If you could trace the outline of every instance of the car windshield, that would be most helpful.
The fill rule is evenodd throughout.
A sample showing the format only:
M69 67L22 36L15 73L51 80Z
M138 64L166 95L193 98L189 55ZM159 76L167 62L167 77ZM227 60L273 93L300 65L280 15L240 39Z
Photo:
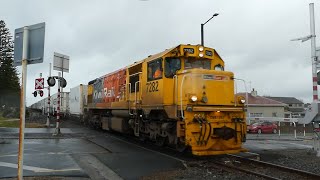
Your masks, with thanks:
M252 124L252 126L258 126L262 124L260 123L256 123Z
M211 61L209 60L203 59L189 58L185 60L185 64L184 68L187 69L192 69L196 68L203 69L211 69Z

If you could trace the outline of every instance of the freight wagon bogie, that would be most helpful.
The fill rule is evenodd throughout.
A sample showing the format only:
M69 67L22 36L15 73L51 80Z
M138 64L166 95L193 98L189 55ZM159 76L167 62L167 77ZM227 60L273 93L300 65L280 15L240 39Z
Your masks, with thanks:
M158 145L170 145L181 151L189 147L194 155L210 155L241 152L245 150L241 147L246 135L246 127L244 115L244 97L235 97L233 72L224 71L224 62L213 49L200 46L180 45L149 57L139 62L90 82L88 86L88 99L87 114L90 123L103 129L129 134L153 141Z

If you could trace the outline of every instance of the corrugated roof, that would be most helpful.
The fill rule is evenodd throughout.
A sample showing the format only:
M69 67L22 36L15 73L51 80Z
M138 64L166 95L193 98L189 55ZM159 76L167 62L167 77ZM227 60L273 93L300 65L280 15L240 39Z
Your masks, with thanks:
M266 97L270 99L271 99L287 104L303 104L303 102L293 97Z
M287 105L283 103L272 99L266 98L268 97L256 96L252 96L249 92L248 95L248 100L247 100L249 107L251 104L251 106L255 105L260 106L280 106L282 107ZM237 93L237 95L240 95L246 98L246 93Z

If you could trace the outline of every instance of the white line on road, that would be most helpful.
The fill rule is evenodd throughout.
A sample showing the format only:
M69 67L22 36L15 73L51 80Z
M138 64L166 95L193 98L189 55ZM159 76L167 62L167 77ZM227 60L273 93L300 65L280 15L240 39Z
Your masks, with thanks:
M110 153L105 151L99 152L100 151L94 152L95 151L92 151L88 152L72 152L68 153L58 152L51 152L39 153L35 154L39 156L40 155L65 155L80 154L92 154L90 153L95 154L108 154ZM2 157L14 157L19 155L15 154L3 154L5 155L0 155L0 159ZM36 155L33 153L24 153L24 155Z
M82 169L77 168L63 169L59 170L43 168L33 166L29 166L25 165L23 167L24 170L27 170L35 172L54 172L71 171L78 171ZM0 166L5 167L13 168L17 169L18 167L18 165L13 163L1 162L0 161Z
M41 167L28 166L24 165L23 168L23 169L35 172L48 171L52 170L54 169L39 168ZM0 166L5 167L16 168L17 170L18 166L18 165L13 163L1 162L0 161Z

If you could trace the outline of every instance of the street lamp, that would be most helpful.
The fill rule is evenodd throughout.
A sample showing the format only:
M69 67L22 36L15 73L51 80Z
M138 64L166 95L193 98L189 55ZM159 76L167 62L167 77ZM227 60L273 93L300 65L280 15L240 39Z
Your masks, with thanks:
M209 22L212 18L219 15L218 13L215 13L210 19L205 22L206 23L201 24L201 45L203 46L204 45L204 41L203 28L205 24Z

